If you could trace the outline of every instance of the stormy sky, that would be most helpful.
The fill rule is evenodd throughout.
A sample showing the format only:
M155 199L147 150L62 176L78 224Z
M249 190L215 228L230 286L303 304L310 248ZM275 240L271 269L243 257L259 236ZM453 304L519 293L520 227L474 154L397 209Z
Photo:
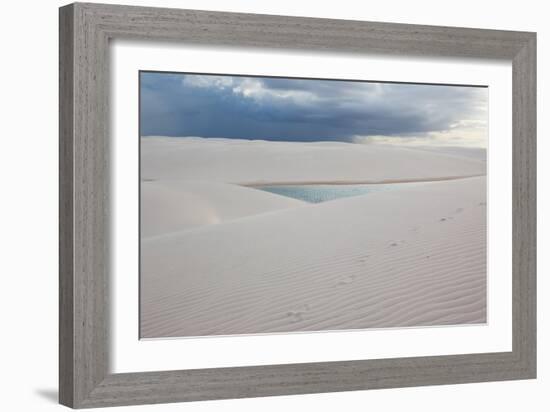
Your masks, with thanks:
M430 85L258 77L179 74L152 72L140 72L140 128L142 136L190 136L283 141L341 141L359 143L380 142L398 144L423 144L485 147L487 138L488 88L479 87Z

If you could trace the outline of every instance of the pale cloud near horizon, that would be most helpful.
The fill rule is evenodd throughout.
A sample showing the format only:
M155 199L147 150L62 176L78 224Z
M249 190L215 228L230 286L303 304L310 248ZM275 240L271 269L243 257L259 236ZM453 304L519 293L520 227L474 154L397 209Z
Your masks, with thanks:
M154 73L141 73L141 135L194 136L293 141L337 140L358 143L380 142L391 143L449 145L485 147L487 139L488 93L486 88L473 87L299 79Z

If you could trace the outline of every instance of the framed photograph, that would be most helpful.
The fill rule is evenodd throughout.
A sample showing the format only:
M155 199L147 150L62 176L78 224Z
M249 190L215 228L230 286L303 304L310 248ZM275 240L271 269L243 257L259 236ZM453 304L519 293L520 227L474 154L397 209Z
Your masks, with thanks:
M536 37L535 33L77 3L60 8L60 403L81 408L536 378Z

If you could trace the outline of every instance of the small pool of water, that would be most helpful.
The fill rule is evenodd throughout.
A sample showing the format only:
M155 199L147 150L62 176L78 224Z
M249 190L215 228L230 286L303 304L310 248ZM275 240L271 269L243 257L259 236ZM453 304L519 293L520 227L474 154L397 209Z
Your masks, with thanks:
M393 190L407 186L419 184L420 183L396 183L394 184L353 184L325 185L321 184L309 185L269 185L257 187L257 189L263 190L275 194L293 198L311 203L319 203L336 199L341 198L364 195L377 192Z

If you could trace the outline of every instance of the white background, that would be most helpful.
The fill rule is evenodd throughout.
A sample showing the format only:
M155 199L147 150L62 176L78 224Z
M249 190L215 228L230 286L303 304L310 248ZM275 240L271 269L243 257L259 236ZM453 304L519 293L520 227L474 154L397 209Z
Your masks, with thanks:
M0 355L3 410L18 411L61 410L56 404L57 366L57 67L57 8L63 2L42 0L23 2L4 2L1 12L5 18L0 28L3 54L0 96L2 108L2 146L0 162L3 192L1 207L2 276L0 314L2 337ZM545 350L548 345L550 308L542 296L550 296L550 284L544 275L550 271L550 261L546 250L550 232L549 220L544 211L550 208L550 189L542 183L550 176L550 166L542 160L549 154L549 144L544 137L549 131L549 121L541 117L550 110L541 95L549 95L550 87L547 80L550 31L545 17L544 2L527 0L521 2L489 1L484 2L465 0L458 2L387 0L380 2L359 2L352 0L332 2L285 0L259 2L242 0L133 1L125 0L126 4L190 8L426 24L538 31L539 141L539 217L538 307L539 315L539 379L531 381L504 382L283 397L120 408L116 410L177 411L228 411L333 410L438 411L490 410L505 411L545 411L548 407L550 361Z

